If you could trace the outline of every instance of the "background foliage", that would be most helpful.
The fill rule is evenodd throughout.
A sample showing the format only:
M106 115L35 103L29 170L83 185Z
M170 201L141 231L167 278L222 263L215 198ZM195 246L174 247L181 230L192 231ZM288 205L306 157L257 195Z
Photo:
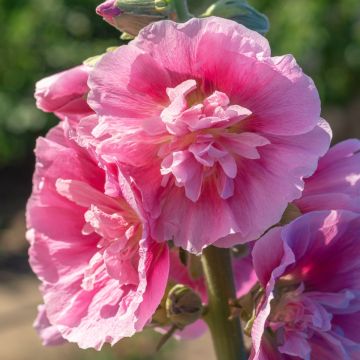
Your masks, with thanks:
M35 137L57 121L52 116L44 114L35 108L33 96L35 82L45 76L78 64L88 57L100 52L105 48L116 43L118 36L117 31L106 24L95 14L94 10L99 0L0 0L0 151L0 167L14 161L22 161L33 147Z
M273 0L254 0L250 2L256 7L266 13L271 22L271 28L268 37L275 54L292 53L304 69L314 80L319 90L324 103L344 103L350 100L360 92L359 82L360 78L360 0L343 0L339 1L323 0L299 0L295 1Z

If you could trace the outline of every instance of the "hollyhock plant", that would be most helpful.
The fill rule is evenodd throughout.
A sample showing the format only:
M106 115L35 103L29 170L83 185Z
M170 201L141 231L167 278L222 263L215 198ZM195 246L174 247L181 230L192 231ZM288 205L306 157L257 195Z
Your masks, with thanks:
M174 244L196 254L211 243L223 248L256 239L268 228L279 220L288 203L301 195L303 178L314 173L319 156L325 153L329 145L330 131L326 123L320 119L320 103L317 91L311 79L303 73L291 55L271 57L269 44L264 37L230 20L212 17L204 19L193 19L184 24L167 21L161 21L144 28L135 40L104 56L90 73L88 102L98 116L98 124L88 132L97 142L96 152L107 164L116 165L128 180L141 190L145 210L150 214L152 235L158 241L174 240Z
M268 20L245 2L203 0L190 3L190 9L204 18L193 18L186 0L106 0L95 11L123 33L122 39L136 38L87 60L81 65L46 78L37 83L35 95L38 107L59 117L63 121L37 142L33 191L27 206L27 237L30 243L30 265L40 280L43 299L34 325L45 345L55 345L68 341L77 343L81 348L101 349L105 343L113 344L148 327L163 333L157 350L173 335L181 339L198 337L209 327L217 358L223 360L243 360L249 355L251 360L356 360L360 359L360 241L360 141L355 139L345 141L329 149L331 130L320 114L320 99L313 81L304 74L292 55L272 56L270 47L265 37L237 23L244 21L261 32L268 29ZM252 337L250 351L244 344L242 332ZM217 13L232 20L209 16Z
M355 360L360 358L360 339L359 335L360 315L360 244L359 240L360 228L360 217L358 213L342 210L336 210L311 212L302 216L290 224L282 228L278 227L271 230L255 244L253 252L253 264L261 285L264 289L264 295L257 308L257 315L252 330L253 348L252 359L344 359Z
M104 192L105 175L94 156L78 146L71 138L73 130L67 122L62 122L45 137L38 140L36 150L37 161L32 195L27 205L28 238L30 242L30 264L42 283L41 288L45 306L38 318L37 327L45 343L59 342L59 332L65 340L78 343L81 348L93 347L99 350L105 342L113 344L123 337L128 337L141 330L150 320L160 302L165 290L169 268L169 258L167 245L157 243L150 238L146 219L134 193L128 188L123 187L123 196L115 198L107 196Z
M310 178L306 179L304 191L302 197L294 202L303 214L304 213L315 210L320 210L343 209L360 212L360 140L356 139L351 139L341 142L330 148L324 157L320 159L318 167L316 171Z
M92 111L86 101L86 95L89 90L87 84L90 68L89 66L84 65L80 65L65 71L52 75L41 80L36 83L36 88L35 92L36 104L38 108L46 112L52 112L61 119L78 120L83 117L92 113Z

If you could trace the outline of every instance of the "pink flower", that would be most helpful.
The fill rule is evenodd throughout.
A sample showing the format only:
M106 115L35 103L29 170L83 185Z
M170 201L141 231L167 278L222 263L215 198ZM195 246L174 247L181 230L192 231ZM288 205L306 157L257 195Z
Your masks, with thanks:
M315 210L320 210L343 209L360 212L360 140L356 139L350 139L337 144L332 147L320 161L316 171L310 178L306 179L303 195L300 199L295 201L295 203L303 213Z
M292 56L271 57L267 40L260 35L232 21L213 17L204 19L193 19L183 25L164 20L153 24L142 30L137 39L111 53L106 54L91 73L89 80L90 91L88 101L98 116L98 124L88 131L87 137L93 137L98 155L111 166L116 165L128 180L140 189L146 211L152 216L152 236L159 241L174 239L175 244L195 253L211 244L226 247L256 239L268 228L278 221L289 202L300 197L303 186L303 177L310 176L315 170L319 156L323 155L329 146L330 132L326 123L320 119L320 103L317 91L311 79L304 75Z
M38 108L46 112L53 112L61 119L78 120L84 116L91 114L92 112L86 101L86 95L89 90L87 84L90 68L84 65L81 65L45 78L37 82L35 92L36 104Z
M307 213L283 228L274 228L256 242L253 252L253 263L260 282L264 289L264 296L257 308L257 317L252 328L253 350L252 359L347 359L356 360L360 358L360 244L359 240L360 228L360 215L353 212L341 210L337 211L322 211Z
M30 262L34 271L42 282L41 288L48 320L40 319L37 326L44 342L52 341L54 332L58 331L65 340L78 343L81 348L93 347L99 350L105 342L113 344L123 337L131 336L142 329L150 320L163 296L168 278L169 262L167 246L153 241L149 236L147 223L135 194L127 187L123 186L123 195L113 198L104 194L105 174L92 154L81 148L71 139L74 130L66 122L62 122L45 137L38 140L36 150L37 161L32 195L27 206L28 238L31 244L30 251ZM53 329L49 330L46 321Z

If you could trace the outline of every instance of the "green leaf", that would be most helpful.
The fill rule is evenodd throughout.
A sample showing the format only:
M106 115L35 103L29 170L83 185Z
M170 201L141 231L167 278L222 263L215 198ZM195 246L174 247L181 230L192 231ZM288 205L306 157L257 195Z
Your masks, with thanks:
M269 28L269 21L267 17L263 14L259 12L251 6L245 1L239 0L219 0L209 7L201 16L203 17L212 16L216 16L225 18L233 20L245 26L250 29L258 32L262 34L268 32Z

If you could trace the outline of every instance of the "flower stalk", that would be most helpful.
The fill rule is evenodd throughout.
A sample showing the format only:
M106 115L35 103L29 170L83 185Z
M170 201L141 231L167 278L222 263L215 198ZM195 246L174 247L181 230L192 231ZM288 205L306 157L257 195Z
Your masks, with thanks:
M236 297L231 258L230 249L218 248L211 246L203 250L202 261L208 294L208 310L204 317L209 327L211 334L217 358L220 360L246 360L245 350L240 322L238 317L230 319L230 313L229 300Z
M185 22L191 18L192 17L188 9L187 0L173 0L173 6L177 16L177 20L180 22Z

